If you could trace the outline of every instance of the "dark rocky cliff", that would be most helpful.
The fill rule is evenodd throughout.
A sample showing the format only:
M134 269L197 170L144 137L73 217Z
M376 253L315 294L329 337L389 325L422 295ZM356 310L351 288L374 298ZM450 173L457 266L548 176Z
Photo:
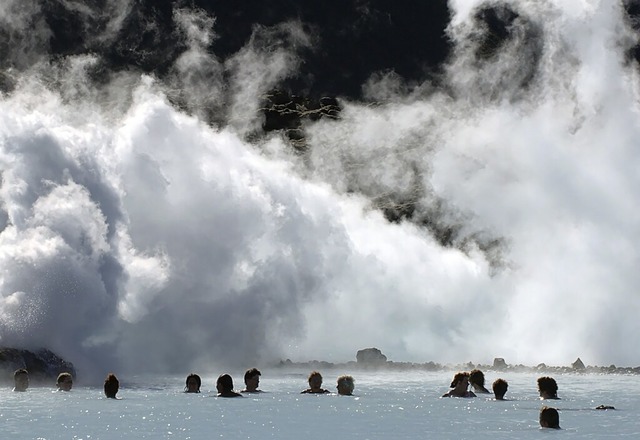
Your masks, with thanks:
M22 349L4 347L0 349L0 383L9 384L13 384L13 374L16 369L25 368L29 374L30 382L35 385L49 385L53 386L58 375L63 372L70 372L75 378L76 372L72 363L68 362L49 350L44 348L34 351Z

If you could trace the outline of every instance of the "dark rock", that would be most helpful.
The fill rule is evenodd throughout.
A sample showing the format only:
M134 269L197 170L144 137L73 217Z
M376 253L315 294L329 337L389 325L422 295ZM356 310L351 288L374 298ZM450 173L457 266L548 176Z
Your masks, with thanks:
M494 358L493 363L493 368L497 370L502 370L507 368L507 365L504 359L505 358Z
M75 378L76 372L72 363L68 362L49 350L43 348L33 352L28 350L4 347L6 348L0 348L0 367L1 377L0 382L7 383L11 382L13 377L13 372L17 369L22 368L26 369L29 373L30 382L34 384L54 384L57 377L61 372L70 372Z
M584 364L579 357L578 357L576 361L571 364L572 368L576 370L583 370L585 369L585 365Z
M367 348L358 351L356 355L357 364L378 365L384 364L387 362L387 358L379 349L375 348Z

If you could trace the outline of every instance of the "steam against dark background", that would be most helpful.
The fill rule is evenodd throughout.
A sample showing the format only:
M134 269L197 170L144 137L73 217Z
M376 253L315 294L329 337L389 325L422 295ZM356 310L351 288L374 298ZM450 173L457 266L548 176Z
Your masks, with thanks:
M392 360L484 361L501 355L511 362L567 363L580 355L586 362L634 364L638 355L611 342L621 335L636 336L638 214L637 92L635 4L455 1L418 6L395 1L291 5L273 2L223 8L204 2L6 2L0 6L2 63L0 260L0 333L3 345L52 348L89 371L100 368L181 372L230 365L242 367L281 358L347 360L365 346L379 346ZM276 126L265 124L275 114Z

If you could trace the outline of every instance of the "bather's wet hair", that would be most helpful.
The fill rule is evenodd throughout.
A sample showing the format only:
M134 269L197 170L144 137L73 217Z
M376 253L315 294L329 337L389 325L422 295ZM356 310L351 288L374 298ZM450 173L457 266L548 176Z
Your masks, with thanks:
M106 378L104 382L104 391L107 398L116 398L116 395L119 389L119 381L113 373L109 373Z
M560 429L559 422L559 414L557 409L551 407L543 406L540 411L539 420L540 426L547 428Z
M197 391L199 394L201 385L201 379L199 375L194 373L192 373L187 376L185 383L185 391L187 391L188 390L188 386L190 379L194 379L196 381L197 385Z
M348 392L350 394L353 392L354 388L354 379L352 376L348 375L343 375L339 377L338 376L337 382L338 386L341 386L345 388Z
M454 375L454 376L452 381L450 385L451 388L455 388L457 384L465 378L469 379L469 373L467 372L459 372Z
M56 384L59 384L67 380L73 380L73 376L68 372L61 372L57 377Z
M316 371L312 371L308 377L308 380L309 382L317 378L319 378L320 382L322 382L323 378L320 372Z
M507 391L508 387L508 383L504 379L498 378L493 382L492 386L494 394L496 399L501 400L502 400Z
M537 383L539 392L545 394L551 398L557 399L557 393L558 387L556 382L553 378L546 376L537 379Z
M244 378L245 385L246 383L246 382L255 376L261 376L261 372L256 368L250 368L252 369L248 369L245 373Z
M481 387L484 387L485 382L485 378L483 373L481 370L475 369L470 372L469 377L469 382L473 385L477 385Z
M233 391L233 382L232 377L228 374L223 374L218 377L217 381L217 385L220 384L224 392L228 392Z

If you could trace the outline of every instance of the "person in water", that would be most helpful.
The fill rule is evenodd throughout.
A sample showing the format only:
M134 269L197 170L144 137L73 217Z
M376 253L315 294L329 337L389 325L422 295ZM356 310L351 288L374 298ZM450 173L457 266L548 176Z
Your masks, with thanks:
M540 427L544 428L561 429L559 423L559 414L557 409L551 407L543 406L540 411L539 418Z
M29 379L28 370L20 368L22 369L17 369L14 373L14 386L13 391L18 391L22 392L27 390L29 386Z
M117 399L116 395L119 390L119 381L113 373L109 373L106 378L104 382L104 392L107 398Z
M490 394L490 391L486 389L484 385L485 381L484 373L481 370L475 369L470 372L469 377L469 382L474 392L486 394Z
M475 393L468 390L469 382L469 373L465 372L457 372L454 376L450 386L453 389L443 395L442 397L462 397L467 398L472 397L476 397Z
M337 391L339 395L351 396L353 392L354 388L354 380L352 376L348 375L343 375L337 378Z
M328 390L322 388L322 384L323 380L322 375L318 371L314 371L309 374L308 380L309 388L301 392L301 394L318 394L329 393Z
M257 368L251 368L245 372L244 378L245 388L244 390L241 390L241 393L258 393L263 392L258 389L261 373Z
M498 378L493 382L492 387L495 397L496 400L505 400L504 397L507 391L508 387L508 383L504 379Z
M186 379L184 393L200 393L201 381L200 376L194 373L188 375Z
M243 397L238 393L233 390L233 382L232 377L228 374L223 374L218 377L216 384L216 387L218 392L217 397Z
M557 395L558 387L556 381L552 377L545 376L537 379L537 383L538 387L539 395L541 399L559 399Z
M71 391L73 383L73 379L71 374L67 372L63 372L58 375L56 383L59 392L60 391Z

